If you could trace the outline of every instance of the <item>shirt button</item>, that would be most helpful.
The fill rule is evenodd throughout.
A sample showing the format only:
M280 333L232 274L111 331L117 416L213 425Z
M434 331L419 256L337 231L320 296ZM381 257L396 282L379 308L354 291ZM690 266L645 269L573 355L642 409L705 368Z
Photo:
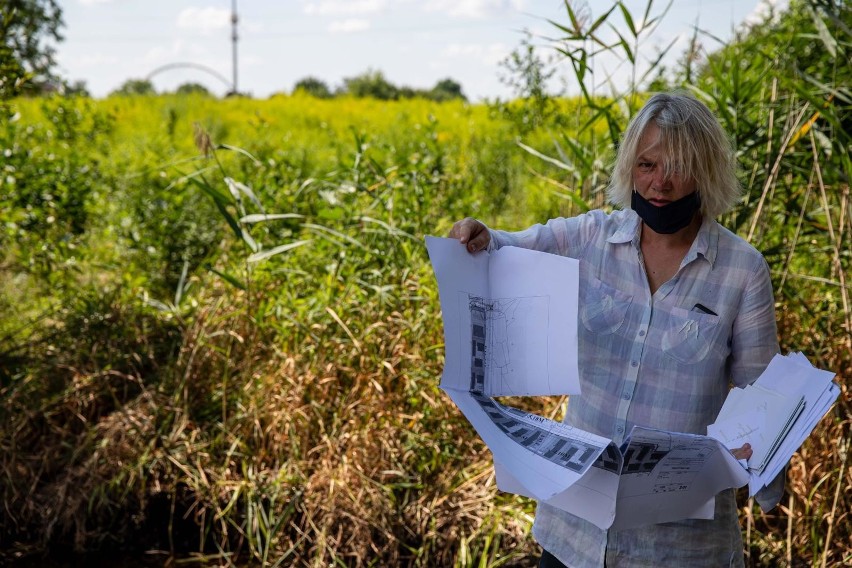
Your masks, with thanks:
M632 361L631 364L632 367L636 367L638 366L638 362L636 361Z
M646 334L645 330L640 330L639 332L639 336L642 337Z
M630 400L630 394L628 393L624 393L623 395L623 399L626 400Z
M618 433L622 433L624 430L623 426L619 426L618 425L617 430Z

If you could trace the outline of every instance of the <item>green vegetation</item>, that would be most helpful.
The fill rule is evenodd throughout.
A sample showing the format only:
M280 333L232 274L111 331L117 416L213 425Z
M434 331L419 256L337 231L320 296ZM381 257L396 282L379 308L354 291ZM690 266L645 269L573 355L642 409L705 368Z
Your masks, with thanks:
M294 94L300 92L318 98L331 98L333 95L327 83L316 77L309 76L297 81L293 90Z
M216 565L317 566L532 566L537 549L529 534L534 504L496 491L488 452L436 385L441 371L442 333L436 289L423 245L425 234L446 234L452 221L470 214L507 229L601 205L612 148L648 82L679 84L680 70L670 77L654 67L625 91L602 95L590 86L589 53L610 48L635 64L653 14L633 16L619 5L593 23L567 6L557 46L585 88L576 99L553 99L537 88L548 70L526 46L513 61L524 91L511 103L471 106L460 100L319 98L300 93L258 101L238 97L220 100L198 94L117 96L96 102L85 98L15 99L0 105L0 494L0 562L43 551L151 550ZM850 161L850 10L846 2L792 3L790 11L695 63L689 87L712 107L735 138L747 193L739 208L723 221L764 251L772 269L783 350L803 350L816 365L837 371L844 394L791 464L783 505L765 516L742 495L744 536L751 566L836 565L852 561L848 455L850 436L852 357ZM618 42L598 44L598 33L609 23L625 33ZM530 401L542 415L558 413L558 401Z
M55 50L50 42L62 40L60 30L63 25L62 11L56 0L4 0L2 12L0 12L0 101L24 93L32 93L40 85L55 78L53 72Z
M121 84L118 88L111 93L111 95L152 95L156 94L156 90L152 82L148 79L128 79Z
M432 89L417 89L406 86L397 86L388 81L381 71L371 69L361 74L344 79L342 86L333 94L324 82L313 77L307 77L297 82L294 91L320 98L329 98L336 95L341 96L350 96L358 98L373 98L379 100L393 100L419 98L441 102L456 99L466 101L460 84L449 78L439 80Z

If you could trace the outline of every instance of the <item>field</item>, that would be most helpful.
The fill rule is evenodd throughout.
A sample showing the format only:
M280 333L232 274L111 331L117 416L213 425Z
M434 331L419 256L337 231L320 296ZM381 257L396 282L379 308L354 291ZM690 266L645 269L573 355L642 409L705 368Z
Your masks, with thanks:
M437 386L442 366L442 333L437 291L422 241L426 235L445 235L453 221L472 214L491 225L511 229L605 205L602 194L615 139L644 94L632 91L623 95L526 99L498 105L287 96L261 100L191 96L20 99L0 103L0 470L4 514L0 516L0 562L36 554L117 550L134 555L212 565L317 566L534 566L538 550L529 533L535 503L496 491L489 452ZM750 566L839 565L852 562L849 452L852 367L850 144L849 66L818 77L831 50L793 51L789 59L768 57L745 69L739 62L768 36L781 43L822 18L841 62L849 46L847 6L836 16L799 11L777 28L767 27L710 57L692 88L720 117L737 144L746 194L739 208L721 221L763 251L772 269L782 351L803 351L815 365L837 372L842 397L791 462L783 504L767 515L741 494L741 518ZM526 401L540 414L557 416L562 400ZM789 72L794 62L808 79Z

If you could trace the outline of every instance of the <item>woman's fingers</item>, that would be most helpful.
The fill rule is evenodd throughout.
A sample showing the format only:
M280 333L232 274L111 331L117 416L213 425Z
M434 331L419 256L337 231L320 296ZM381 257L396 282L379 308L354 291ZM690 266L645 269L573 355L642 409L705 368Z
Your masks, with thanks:
M750 444L746 443L742 447L730 450L736 459L744 459L748 460L752 456L753 452Z
M467 250L472 253L485 249L488 245L490 239L490 235L485 225L473 218L466 218L455 223L449 232L449 237L458 239L461 243L466 245Z
M466 218L456 222L450 230L449 237L458 239L461 243L467 243L474 229L476 221L470 218Z

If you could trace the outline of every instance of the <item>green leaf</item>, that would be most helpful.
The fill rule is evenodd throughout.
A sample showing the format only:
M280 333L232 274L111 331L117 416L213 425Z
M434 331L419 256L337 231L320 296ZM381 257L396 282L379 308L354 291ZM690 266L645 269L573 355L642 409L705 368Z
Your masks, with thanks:
M581 88L585 90L584 82L585 74L588 69L587 64L587 52L582 49L576 49L570 52L560 49L556 49L570 58L576 79ZM575 55L579 52L579 56Z
M594 169L594 156L590 154L586 148L586 146L566 134L563 134L562 139L568 145L572 152L575 160L579 160L585 171L590 172ZM554 139L554 143L561 153L562 149Z
M189 265L189 261L185 260L183 264L182 271L176 288L174 302L174 306L179 306L184 293L188 271Z
M248 246L252 252L258 252L260 249L260 247L253 237L250 234L248 230L242 230L242 237L244 241Z
M664 18L672 6L673 0L669 0L665 8L654 18L649 18L653 3L653 0L649 0L644 13L640 32L645 29L652 27ZM719 43L726 43L719 39Z
M229 177L225 177L224 180L235 199L239 200L239 194L241 193L245 194L256 207L262 211L265 210L264 209L261 203L250 187Z
M837 41L831 34L823 20L816 11L811 10L813 21L820 39L832 57L833 58L837 58Z
M641 85L647 78L653 72L658 69L662 60L678 40L676 36L664 49L660 51L656 59L651 62L647 70L643 73L638 82Z
M563 3L568 13L569 18L574 29L575 34L579 36L582 35L581 27L569 0L564 0Z
M331 235L350 243L366 251L369 251L368 247L354 238L337 231L324 226L311 223L303 223L302 226L307 229L317 233Z
M613 47L620 45L625 53L627 58L631 64L635 64L635 57L632 50L629 45L627 41L618 31L614 26L611 26L612 31L615 33L619 40L616 44L613 44Z
M591 36L608 18L613 11L617 7L614 4L612 7L595 21L589 29L587 35Z
M396 227L393 227L387 223L378 219L366 216L362 216L357 219L363 223L370 223L379 225L387 231L387 233L395 237L404 236L413 239L418 242L421 241L417 237Z
M181 175L177 179L166 186L166 190L170 190L173 188L186 181L192 181L192 179L202 176L206 172L217 168L214 166L208 166L208 167L197 170L188 174L184 174L178 170ZM137 174L135 175L129 176L130 178L137 177L144 174ZM173 164L165 164L164 167L167 167ZM222 197L227 201L227 195Z
M568 200L572 202L582 212L587 212L591 210L590 204L583 199L580 195L580 191L574 191L562 192L554 191L554 194L560 197Z
M618 2L617 6L620 8L623 17L634 38L638 36L636 29L633 19L631 14L623 2Z
M562 169L566 170L573 173L577 170L571 165L546 155L531 147L524 144L519 141L515 142L520 148L537 157Z
M241 290L247 290L246 285L234 276L224 272L218 270L214 268L209 264L205 264L204 268L220 277L227 282L237 288Z
M268 250L255 253L249 256L247 260L248 262L253 263L261 261L312 242L312 240L310 239L293 242L278 246Z
M229 199L203 179L199 180L198 178L194 177L189 179L213 199L214 203L221 214L237 237L243 239L243 232L236 220L226 209L226 205L231 203Z
M238 147L225 144L218 144L216 149L223 149L235 152L243 155L249 158L257 165L263 164L255 157L247 151L243 149Z
M244 216L239 219L239 222L245 224L249 224L267 221L283 219L302 219L306 217L300 214L290 213L286 213L284 214L252 214Z
M569 41L582 39L583 36L577 34L576 31L569 28L553 20L547 19L546 21L558 29L568 34L567 37L559 38L563 41Z

